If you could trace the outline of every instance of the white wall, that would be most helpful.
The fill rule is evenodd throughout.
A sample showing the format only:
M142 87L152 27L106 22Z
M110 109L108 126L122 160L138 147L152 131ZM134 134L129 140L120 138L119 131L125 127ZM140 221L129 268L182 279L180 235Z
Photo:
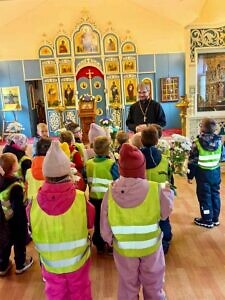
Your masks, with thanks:
M9 1L1 2L1 6L5 3L8 3L4 11L1 7L0 16L3 15L2 22L0 19L0 60L27 59L38 58L38 50L43 39L43 34L46 34L48 40L52 42L61 27L59 24L63 24L63 27L67 33L71 34L75 28L76 24L80 23L83 9L87 9L91 17L96 24L97 28L103 33L109 26L110 21L114 30L123 39L129 34L137 45L139 54L155 53L184 52L184 31L183 26L133 3L132 1L126 0L104 0L88 0L84 1L66 0L49 0L39 1L31 0L27 1L17 0L28 4L15 7L10 11L10 6L14 1ZM8 18L5 16L8 12Z

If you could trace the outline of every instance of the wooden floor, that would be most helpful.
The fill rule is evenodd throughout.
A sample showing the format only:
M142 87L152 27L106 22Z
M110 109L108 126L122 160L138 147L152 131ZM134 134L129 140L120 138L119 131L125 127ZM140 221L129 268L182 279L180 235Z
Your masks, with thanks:
M224 202L225 188L224 174L221 189L222 200L221 225L212 229L204 229L193 224L193 218L199 215L198 205L195 194L195 184L190 185L186 183L185 178L179 177L175 177L175 182L178 187L174 210L171 216L174 237L168 254L166 257L166 264L165 289L168 300L219 300L225 299L225 206ZM0 299L9 300L40 300L45 299L44 294L44 284L41 278L39 265L37 255L31 243L28 247L28 253L32 254L35 260L34 266L24 274L19 276L14 274L15 269L13 268L7 277L0 278ZM96 254L95 249L93 249L91 274L93 295L93 300L116 300L117 288L117 275L112 257L108 256L100 256Z

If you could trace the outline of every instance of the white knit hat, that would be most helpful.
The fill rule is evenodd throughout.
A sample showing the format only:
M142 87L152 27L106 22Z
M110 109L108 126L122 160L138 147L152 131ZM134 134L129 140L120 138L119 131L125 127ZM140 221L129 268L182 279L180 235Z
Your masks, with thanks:
M53 140L49 149L44 159L42 168L43 174L46 177L61 177L70 173L70 161L66 155L60 147L59 141L55 141Z
M94 123L92 123L91 122L90 127L88 134L89 143L92 144L93 144L95 138L99 136L107 136L107 134L105 130L100 126Z
M18 148L20 150L24 150L26 147L28 142L27 138L24 134L18 133L15 133L11 134L8 138L8 143L11 143L13 141L14 145L15 143L16 148Z

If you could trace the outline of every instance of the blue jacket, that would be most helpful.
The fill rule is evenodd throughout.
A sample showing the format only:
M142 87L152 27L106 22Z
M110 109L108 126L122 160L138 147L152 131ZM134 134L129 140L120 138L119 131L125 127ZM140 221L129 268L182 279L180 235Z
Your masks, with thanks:
M202 147L206 150L211 151L215 151L220 146L222 142L221 140L221 136L216 134L211 134L201 133L201 134L197 136L197 138ZM192 148L189 155L188 164L189 173L187 175L188 179L193 179L195 176L196 169L198 165L199 154L195 141L194 141L192 145Z

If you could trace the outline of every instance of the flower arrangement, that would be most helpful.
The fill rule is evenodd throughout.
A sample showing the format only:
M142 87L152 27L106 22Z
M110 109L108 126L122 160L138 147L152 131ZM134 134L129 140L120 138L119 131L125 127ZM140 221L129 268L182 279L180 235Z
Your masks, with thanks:
M79 101L84 101L88 102L96 100L94 99L96 98L92 95L86 94L84 94L79 97Z
M173 173L183 175L187 173L187 167L185 163L186 163L188 156L189 153L191 149L191 142L187 137L177 134L173 134L172 137L170 151L170 160L172 171Z
M18 121L14 121L9 124L8 125L6 129L6 132L13 133L21 133L24 129L21 123L17 122Z
M111 119L107 117L102 118L104 119L100 119L99 124L101 127L108 127L113 126L113 122L112 119Z
M159 139L157 147L161 152L163 154L167 156L168 157L170 157L170 144L167 140L163 139Z
M99 121L99 125L109 132L112 142L112 147L113 149L111 150L114 150L115 142L117 133L120 129L120 127L119 126L115 126L112 119L108 118L109 117L105 117L103 118Z

